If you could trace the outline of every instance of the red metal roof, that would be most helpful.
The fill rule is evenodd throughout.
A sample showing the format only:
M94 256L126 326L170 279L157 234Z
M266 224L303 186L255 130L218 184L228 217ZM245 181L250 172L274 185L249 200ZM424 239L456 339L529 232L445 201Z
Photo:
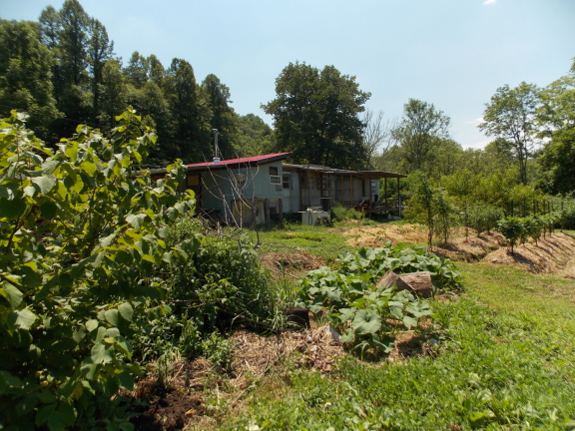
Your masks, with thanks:
M269 162L283 159L287 158L292 152L285 152L283 153L279 153L256 156L252 157L240 158L225 160L221 160L219 163L207 162L191 164L188 164L185 166L194 168L205 167L213 167L226 166L238 164L256 164L267 161Z

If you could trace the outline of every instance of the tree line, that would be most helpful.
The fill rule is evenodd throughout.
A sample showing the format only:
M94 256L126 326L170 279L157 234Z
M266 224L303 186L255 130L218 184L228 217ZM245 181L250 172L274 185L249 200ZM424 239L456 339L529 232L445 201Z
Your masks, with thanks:
M66 0L60 10L47 6L36 22L0 20L0 114L7 117L11 109L29 112L28 126L40 137L52 145L62 136L72 136L78 124L86 124L104 131L114 127L115 117L131 106L142 116L144 124L157 130L158 144L150 153L149 166L164 166L177 158L187 162L200 162L212 159L211 128L219 129L220 156L227 158L249 156L277 151L293 151L291 162L317 164L350 169L372 168L409 174L403 190L409 197L411 184L424 177L439 184L453 196L462 196L489 203L496 203L527 192L572 193L575 182L575 63L568 73L543 89L524 82L513 88L506 84L498 88L486 106L479 129L493 141L482 150L465 149L451 137L449 116L429 102L409 98L401 118L386 120L382 112L371 112L364 107L372 94L360 89L355 77L343 74L332 65L321 69L299 62L287 64L276 79L276 98L260 106L273 120L273 129L255 114L238 115L232 107L230 90L214 73L197 82L191 63L176 57L166 68L154 54L146 57L135 51L125 63L114 54L114 45L102 23L85 12L78 0Z
M50 5L43 10L37 22L0 20L0 115L7 117L12 109L28 112L28 124L40 138L52 145L63 136L72 136L79 124L86 124L104 131L116 126L115 118L131 105L144 119L144 124L156 130L159 144L150 154L149 163L164 166L177 158L187 162L211 160L213 153L211 142L211 128L218 128L221 156L229 158L238 154L245 155L260 150L271 134L271 128L255 115L240 116L232 109L229 89L215 74L209 74L202 82L197 81L192 65L184 59L174 58L166 68L154 54L146 57L135 51L125 63L114 54L114 45L102 23L87 14L78 0L66 0L59 11Z

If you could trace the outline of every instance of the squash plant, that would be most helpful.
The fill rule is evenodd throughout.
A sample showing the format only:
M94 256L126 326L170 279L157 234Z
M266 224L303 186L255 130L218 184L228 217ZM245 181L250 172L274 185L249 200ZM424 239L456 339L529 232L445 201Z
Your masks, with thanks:
M372 249L364 248L355 253L347 253L340 257L340 265L336 270L325 267L310 272L301 280L300 295L303 304L316 314L324 312L329 319L332 326L342 333L341 341L363 357L367 352L372 358L393 349L393 339L390 335L401 326L407 328L416 327L420 317L433 315L428 301L416 297L408 291L397 292L395 288L375 287L376 283L387 270L392 269L398 273L431 270L433 283L439 288L461 288L459 274L452 264L420 249L395 247Z
M171 165L165 178L152 183L147 171L138 172L138 165L156 140L155 136L131 110L116 118L120 122L108 139L96 130L80 124L73 139L62 139L55 150L49 148L25 128L26 115L15 113L0 123L0 411L0 430L83 429L131 430L131 426L118 411L120 398L112 398L119 388L131 389L139 368L130 360L132 349L126 338L139 312L161 316L169 310L150 301L164 294L156 276L157 270L198 246L193 238L169 250L164 241L168 225L194 206L193 196L179 194L176 190L184 172L181 163Z

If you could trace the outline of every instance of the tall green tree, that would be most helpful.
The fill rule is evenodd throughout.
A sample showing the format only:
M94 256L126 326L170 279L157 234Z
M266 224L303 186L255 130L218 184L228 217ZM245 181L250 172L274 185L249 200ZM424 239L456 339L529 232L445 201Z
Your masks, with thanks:
M404 158L407 163L407 169L409 172L423 169L426 159L432 150L440 145L442 141L449 138L449 132L450 118L444 114L442 110L437 110L434 105L415 99L409 99L408 103L404 105L404 112L400 123L392 132L393 137L399 142L404 154Z
M371 93L361 91L355 77L341 74L334 66L325 66L322 71L307 64L295 62L286 66L276 80L276 98L262 107L266 113L273 116L278 150L293 152L292 160L301 163L312 163L341 168L360 169L366 167L369 162L368 153L363 143L362 129L364 125L358 115L365 110L364 105Z
M177 150L178 156L185 162L198 162L211 159L213 151L210 146L209 125L208 121L210 116L200 105L199 92L192 66L186 60L174 58L167 72L164 87L170 104L172 125L171 123L172 143Z
M208 102L211 112L210 127L218 130L218 146L222 156L225 158L231 158L235 156L234 149L237 145L238 121L238 116L230 105L232 103L230 99L231 96L229 88L219 80L217 76L213 74L209 74L201 84L201 88Z
M60 115L56 107L56 102L52 94L51 68L54 63L53 57L49 49L41 43L38 25L34 23L0 20L0 115L7 116L12 109L24 111L30 115L29 126L37 132L42 138L49 123Z
M87 122L90 118L92 100L88 94L89 90L88 60L87 55L90 18L77 0L66 0L58 12L51 5L43 10L39 19L41 27L42 38L48 48L51 49L56 59L56 63L52 70L52 81L58 110L65 114L62 118L52 123L51 132L52 136L68 136L72 134L79 122Z
M273 129L268 125L258 116L252 113L243 116L239 116L238 123L238 140L235 149L236 153L241 157L246 157L259 155L269 153L273 148Z
M527 169L527 162L533 151L539 130L535 121L535 114L539 106L538 89L535 85L523 82L518 86L512 89L508 85L498 88L495 94L491 97L491 101L486 106L483 117L484 122L477 126L488 136L503 139L512 145L519 165L520 181L526 185L528 180Z
M114 59L110 59L104 65L102 69L102 74L101 83L98 83L99 101L97 114L98 122L102 130L111 130L116 123L115 117L121 114L128 106L127 100L130 88L126 78L122 72L120 62Z
M104 84L103 76L103 72L106 62L112 58L113 54L113 42L110 41L105 27L96 19L90 19L89 24L89 30L90 38L87 47L87 55L88 67L90 78L90 87L92 95L92 120L95 124L99 124L99 118L101 99L101 89Z
M127 65L123 70L123 71L128 78L130 83L137 89L143 87L148 80L149 66L148 61L144 56L140 55L138 51L135 51L130 58Z
M539 93L542 104L537 113L538 122L544 128L540 135L547 139L539 160L545 173L544 177L545 189L550 192L566 194L575 192L575 73L558 79Z

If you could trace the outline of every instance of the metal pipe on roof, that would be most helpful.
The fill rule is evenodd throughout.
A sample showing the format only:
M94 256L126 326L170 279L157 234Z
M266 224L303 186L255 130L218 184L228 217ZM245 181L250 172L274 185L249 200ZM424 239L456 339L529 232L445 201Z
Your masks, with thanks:
M212 133L214 137L214 154L213 163L220 163L220 159L218 156L219 149L218 146L218 129L214 128L212 129Z

